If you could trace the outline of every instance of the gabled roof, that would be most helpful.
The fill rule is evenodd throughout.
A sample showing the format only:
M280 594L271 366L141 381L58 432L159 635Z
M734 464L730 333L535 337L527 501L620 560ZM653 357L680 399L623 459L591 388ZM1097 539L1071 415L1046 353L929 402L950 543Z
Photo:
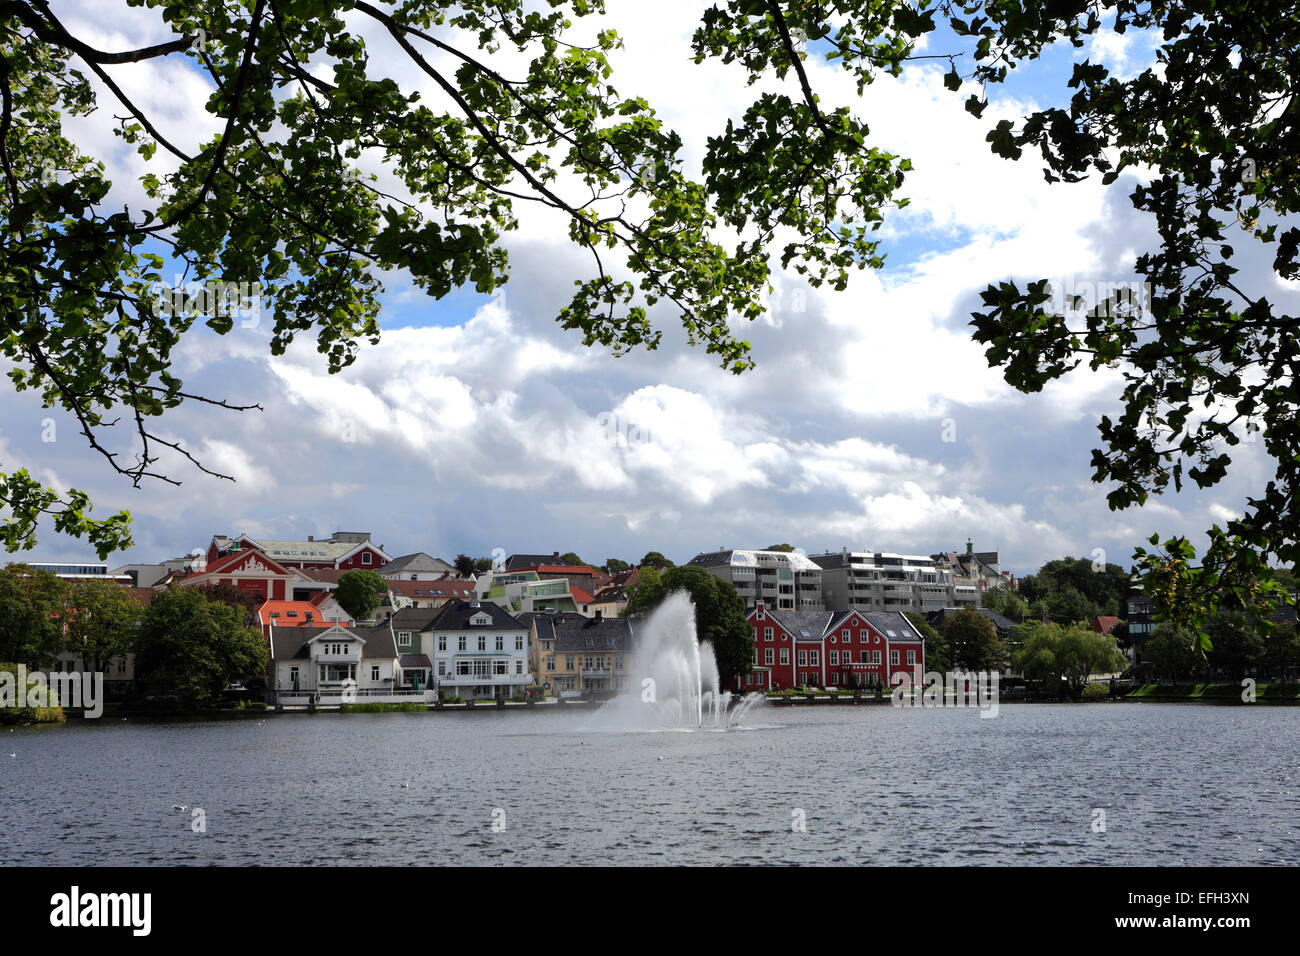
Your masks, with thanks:
M1093 630L1103 634L1109 635L1115 626L1123 621L1118 616L1097 616L1092 621L1092 626Z
M272 660L287 660L297 658L310 658L310 645L312 641L334 631L342 641L356 639L362 642L362 659L396 659L398 655L392 634L386 624L377 627L338 628L330 627L317 627L273 628L270 637L270 651Z
M498 629L512 629L527 630L526 625L513 617L495 603L490 601L474 602L459 600L448 603L437 610L437 618L425 629L434 630L464 629L472 627L469 622L471 618L480 613L487 613L491 618L491 627Z
M418 552L413 554L405 555L394 558L384 565L376 569L380 574L403 572L442 572L455 571L454 567L445 561L422 552Z
M412 631L420 631L427 630L432 623L441 613L442 608L420 608L412 607L398 610L388 619L395 630Z
M806 611L778 610L764 606L765 617L771 619L796 640L821 640L832 617L831 611ZM758 608L754 608L748 615L756 617Z
M263 603L258 611L262 625L266 626L273 622L278 627L301 627L308 626L315 627L324 624L333 625L334 621L325 619L321 610L315 603L308 601L268 600ZM339 621L339 625L347 627L350 622Z
M538 640L554 641L554 645L549 649L557 652L572 653L603 651L628 652L635 648L640 620L625 618L589 618L575 613L534 614Z

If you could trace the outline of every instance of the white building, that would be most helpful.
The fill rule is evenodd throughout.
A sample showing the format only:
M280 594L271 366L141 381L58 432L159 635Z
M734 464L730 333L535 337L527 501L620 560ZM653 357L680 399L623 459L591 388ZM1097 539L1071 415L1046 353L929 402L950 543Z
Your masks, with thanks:
M326 706L348 703L417 701L431 704L434 695L425 684L415 685L403 675L392 630L387 623L376 627L271 627L269 636L270 662L270 694L272 702L288 706L304 706L310 703Z
M438 609L405 609L394 614L390 622L396 636L397 649L404 659L408 654L432 661L434 687L446 696L457 696L463 699L510 699L536 683L529 664L529 628L495 603L472 600L451 602Z

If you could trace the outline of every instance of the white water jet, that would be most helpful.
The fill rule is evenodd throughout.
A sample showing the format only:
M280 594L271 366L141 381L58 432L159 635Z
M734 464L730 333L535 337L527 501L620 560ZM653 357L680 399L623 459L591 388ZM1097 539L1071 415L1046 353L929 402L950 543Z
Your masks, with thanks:
M673 729L678 730L724 730L737 724L742 716L763 699L763 694L752 693L733 703L733 694L723 691L712 644L697 640L694 605L686 591L672 593L637 629L639 641L628 671L630 680L627 692L606 704L596 715L599 724L612 729L635 730Z

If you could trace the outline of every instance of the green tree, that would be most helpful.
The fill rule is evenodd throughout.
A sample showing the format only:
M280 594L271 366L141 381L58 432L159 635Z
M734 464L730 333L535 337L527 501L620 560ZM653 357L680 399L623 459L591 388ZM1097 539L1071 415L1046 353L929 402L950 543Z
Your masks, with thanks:
M0 659L37 667L47 666L62 648L63 621L68 589L64 581L48 571L36 570L24 564L12 563L0 571Z
M586 566L586 564L575 552L568 552L560 556L560 563L575 566Z
M70 412L110 467L136 482L154 476L162 447L187 452L155 419L189 400L243 407L187 391L170 359L197 319L223 335L234 323L218 307L156 295L167 255L198 281L257 284L274 317L272 351L280 355L297 334L313 333L333 372L351 363L361 342L376 340L380 275L397 269L434 297L467 285L489 293L509 275L502 239L528 201L553 209L593 263L557 317L561 325L617 352L657 346L663 333L649 312L658 305L732 372L754 364L735 319L759 317L774 258L815 285L844 290L853 270L884 265L876 236L887 210L900 207L908 161L882 150L850 107L824 108L805 62L820 59L862 88L919 56L948 61L944 83L981 121L990 87L1106 30L1138 32L1157 43L1155 63L1133 76L1114 75L1097 57L1075 63L1066 84L1041 91L1027 116L997 119L986 136L993 153L1014 161L1036 151L1048 181L1118 183L1157 239L1134 259L1135 294L1107 287L1090 300L1054 299L1048 278L988 284L972 325L989 361L1014 388L1033 393L1079 366L1117 368L1125 378L1120 415L1102 417L1091 466L1117 510L1188 482L1211 488L1226 477L1236 444L1259 436L1275 473L1226 527L1212 526L1201 568L1181 590L1150 585L1159 615L1196 630L1216 604L1234 611L1265 595L1244 586L1269 559L1300 564L1300 433L1294 412L1297 318L1275 303L1274 282L1300 279L1300 177L1293 175L1300 134L1293 116L1300 20L1286 3L1084 0L1029 4L958 0L831 1L721 0L705 9L693 41L695 58L732 64L754 98L703 144L699 181L683 173L684 144L640 96L616 92L609 60L619 36L572 22L605 12L600 0L556 0L545 10L511 0L411 0L390 13L368 2L210 4L195 0L144 0L173 38L142 49L104 51L74 35L46 2L14 0L0 29L4 110L1 174L4 351L13 383ZM186 58L214 90L207 107L222 130L191 152L171 141L129 96L123 73L159 57ZM30 546L38 519L89 539L103 556L130 539L125 512L97 522L78 491L60 495L19 470L0 479L6 545ZM63 119L96 110L123 117L119 135L138 151L152 208L106 210L103 168L66 134ZM405 67L439 92L434 103L373 70L357 22L383 30ZM352 170L362 148L377 148L401 182L395 199ZM98 438L126 408L144 452L126 464ZM942 52L914 52L943 26ZM742 235L728 248L717 238L724 230ZM1269 267L1240 269L1246 253Z
M730 583L697 566L670 567L660 572L652 568L643 570L636 585L632 589L624 616L651 612L669 595L682 589L688 592L695 608L697 638L700 642L709 641L713 646L720 676L725 680L751 672L754 638L753 629L747 620L744 602Z
M87 581L74 583L67 590L67 603L65 643L66 650L79 654L87 671L104 672L112 658L125 655L133 648L138 629L144 614L143 604L121 585L108 581Z
M928 623L920 613L906 613L906 617L921 634L924 641L924 658L926 669L930 671L946 672L951 669L951 663L948 646L942 634Z
M951 667L955 669L983 671L1001 670L1006 664L1008 654L1003 642L999 638L995 627L989 619L970 608L964 608L953 614L946 615L939 629L947 648Z
M794 546L787 543L782 544L769 545L765 550L789 553L793 552L795 550Z
M1065 691L1072 698L1079 699L1091 676L1119 671L1128 663L1114 638L1076 625L1063 625L1052 623L1030 622L1018 626L1015 633L1021 647L1012 655L1012 667L1031 680L1040 681L1053 692Z
M1150 665L1156 676L1165 677L1175 683L1203 663L1198 653L1198 640L1196 634L1165 621L1153 628L1150 639L1141 645L1138 652L1142 660Z
M155 694L176 697L184 707L195 709L210 705L219 699L223 689L233 681L264 676L269 654L260 633L243 625L240 609L217 602L210 602L196 589L173 586L159 593L147 608L136 640L136 676Z
M1264 638L1264 645L1260 657L1260 664L1266 671L1267 676L1276 679L1282 678L1295 668L1300 667L1300 640L1295 621L1286 621L1276 625Z
M665 569L674 567L673 563L658 551L649 551L642 558L638 566L642 568L648 568Z
M981 606L1003 615L1013 621L1018 622L1023 621L1029 614L1029 606L1025 599L1005 585L1001 585L984 592L981 596Z
M380 606L388 589L388 582L374 570L356 569L343 574L339 579L335 594L336 600L354 620L362 620L368 618L374 610Z
M605 563L602 567L602 570L611 575L630 569L631 565L627 562L611 557Z
M1227 677L1239 681L1247 672L1258 664L1265 648L1265 641L1255 627L1246 619L1221 611L1213 615L1208 623L1207 630L1212 642L1212 648L1208 655L1208 662L1211 666L1222 670Z
M241 610L244 626L260 628L261 624L259 611L264 601L260 594L226 583L205 584L196 588L208 600L222 603Z
M456 557L453 563L458 574L463 578L469 578L475 575L477 568L475 559L464 553L460 553Z

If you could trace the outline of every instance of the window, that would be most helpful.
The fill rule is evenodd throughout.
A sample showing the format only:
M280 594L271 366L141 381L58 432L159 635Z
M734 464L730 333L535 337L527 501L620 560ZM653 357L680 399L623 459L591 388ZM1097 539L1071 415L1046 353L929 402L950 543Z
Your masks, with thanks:
M553 672L555 669L555 660L554 656L548 656L546 660L546 667L548 672Z
M126 674L126 657L122 657L117 659L117 674Z
M440 635L438 638L438 650L446 652L447 648L447 637L444 635Z
M515 665L515 675L523 675L523 664L522 660L516 660Z
M781 665L787 665L790 663L789 648L780 648L780 661Z
M800 667L808 665L808 654L807 650L798 650L798 663Z
M758 654L758 649L756 646L753 651L752 662L753 665L758 665L759 661Z
M524 650L524 637L521 635L516 636L515 644L515 648L518 652Z
M851 642L851 634L850 629L846 628L842 630L842 637L845 643Z
M829 676L829 682L831 685L835 685L839 682L837 680L837 676L833 671Z
M463 651L467 650L467 637L463 635L458 638L458 650Z
M438 661L438 673L439 677L446 677L446 661Z
M838 666L839 662L839 653L836 649L829 651L829 664L832 666Z
M890 650L890 662L891 666L897 666L899 663L899 650Z
M398 645L401 647L410 647L412 643L412 633L409 631L398 631Z
M916 665L916 650L907 650L907 661L908 665Z
M299 669L296 665L289 668L290 684L296 684L299 680Z
M504 650L504 635L497 635L496 640L495 650L500 651Z
M870 652L865 650L860 652L860 663L865 664L870 663Z
M771 667L774 663L774 649L768 648L764 650L764 664Z
M774 627L767 627L763 630L765 630L764 639L769 642L773 640L774 632Z
M486 635L478 635L477 647L479 651L486 651Z
M815 667L820 665L820 651L816 649L810 650L810 664Z
M575 656L571 655L566 655L566 661L565 670L573 670L575 667Z
M376 664L371 667L371 678L372 682L378 682L380 679L380 666Z

